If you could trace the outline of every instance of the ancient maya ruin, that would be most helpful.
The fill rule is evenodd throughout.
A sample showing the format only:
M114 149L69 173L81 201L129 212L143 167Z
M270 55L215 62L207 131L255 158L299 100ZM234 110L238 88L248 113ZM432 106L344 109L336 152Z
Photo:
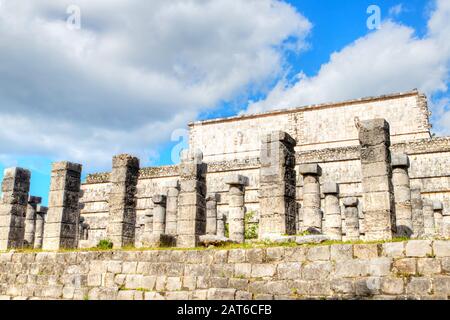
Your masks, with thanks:
M82 165L68 162L53 163L48 208L40 206L41 198L29 195L30 171L20 168L7 168L4 173L0 214L0 250L25 247L51 250L94 247L102 240L110 240L116 249L129 246L144 247L194 247L202 245L245 242L245 228L252 224L257 227L258 240L276 241L365 240L388 240L396 237L419 238L450 238L450 137L431 137L427 99L417 91L250 115L190 123L190 149L183 151L180 164L160 167L140 168L139 159L129 155L113 156L111 173L90 174L81 184ZM252 219L245 219L249 212Z
M81 182L82 164L59 162L52 165L48 208L41 205L41 195L29 195L31 175L25 168L7 168L4 173L0 211L0 299L117 299L121 300L190 299L342 299L365 298L388 299L449 299L450 293L450 137L433 137L430 132L429 113L426 97L416 91L397 94L191 123L189 150L182 152L180 164L142 169L138 158L125 154L113 156L111 172L88 175L85 182ZM114 250L99 250L99 242L114 246Z

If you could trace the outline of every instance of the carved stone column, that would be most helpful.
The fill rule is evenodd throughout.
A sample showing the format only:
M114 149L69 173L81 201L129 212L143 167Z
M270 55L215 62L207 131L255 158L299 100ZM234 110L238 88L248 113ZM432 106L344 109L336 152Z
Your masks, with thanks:
M68 162L58 162L52 164L52 173L50 186L49 203L49 207L47 215L46 225L44 231L43 250L58 250L64 248L70 249L78 247L78 227L80 216L80 210L79 203L81 180L81 175L82 165Z
M20 248L23 246L25 230L25 220L30 182L31 174L29 170L18 168L8 168L4 170L2 186L2 196L0 206L0 251L12 248Z
M348 197L350 198L345 198L343 203L345 208L345 217L346 235L344 239L346 241L356 241L360 239L359 219L358 208L358 199L355 197Z

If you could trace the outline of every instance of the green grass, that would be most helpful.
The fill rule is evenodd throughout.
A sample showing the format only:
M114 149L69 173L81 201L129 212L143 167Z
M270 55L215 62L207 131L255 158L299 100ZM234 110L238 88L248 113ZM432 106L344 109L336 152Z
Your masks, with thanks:
M246 249L280 247L308 247L323 246L345 244L353 245L358 244L379 244L397 242L403 242L411 240L411 239L401 237L399 238L395 238L391 240L377 241L365 241L361 240L357 241L339 241L331 240L320 243L302 244L300 245L294 242L279 243L267 241L253 241L242 244L227 244L222 246L218 246L206 248L206 247L185 248L169 247L170 248L164 247L159 248L143 247L139 248L131 246L124 247L120 249L115 249L107 245L83 249L63 249L56 251L60 253L75 252L106 252L129 251L134 251L138 252L147 251L193 251L216 250ZM14 249L15 252L22 253L56 252L55 251L51 251L39 249L24 248L22 249ZM12 250L10 250L1 252L0 253L6 253Z

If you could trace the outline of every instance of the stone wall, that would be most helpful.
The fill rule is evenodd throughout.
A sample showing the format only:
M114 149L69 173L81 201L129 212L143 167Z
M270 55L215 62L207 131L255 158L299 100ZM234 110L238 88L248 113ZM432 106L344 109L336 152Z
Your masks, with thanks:
M222 250L187 250L76 252L0 253L0 299L133 299L137 300L172 299L234 299L238 300L257 299L448 299L450 295L450 241L415 240L406 242L375 244L349 244Z
M389 122L391 129L392 143L426 138L430 137L430 130L429 116L426 97L416 91L376 97L372 97L336 103L316 105L276 111L252 115L245 115L234 117L190 123L190 147L202 150L205 162L251 158L259 155L261 137L269 131L285 131L297 141L296 151L302 151L358 145L358 132L354 124L356 117L362 120L368 120L376 118L384 118Z

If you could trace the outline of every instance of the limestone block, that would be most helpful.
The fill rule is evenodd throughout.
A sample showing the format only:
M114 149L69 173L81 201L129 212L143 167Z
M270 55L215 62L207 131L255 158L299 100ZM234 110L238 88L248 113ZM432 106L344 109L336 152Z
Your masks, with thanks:
M337 183L333 183L329 182L324 184L323 184L322 188L322 192L325 194L339 194L339 186Z
M450 242L448 241L434 241L433 244L433 252L435 256L440 257L450 257Z
M394 168L395 167L409 168L410 164L408 155L403 153L393 153L392 156L391 164Z
M305 175L321 175L321 169L319 165L315 163L316 164L300 164L298 168L300 174Z
M432 254L432 248L431 246L432 242L428 240L411 240L413 241L408 241L406 244L406 256L411 257L425 257Z

